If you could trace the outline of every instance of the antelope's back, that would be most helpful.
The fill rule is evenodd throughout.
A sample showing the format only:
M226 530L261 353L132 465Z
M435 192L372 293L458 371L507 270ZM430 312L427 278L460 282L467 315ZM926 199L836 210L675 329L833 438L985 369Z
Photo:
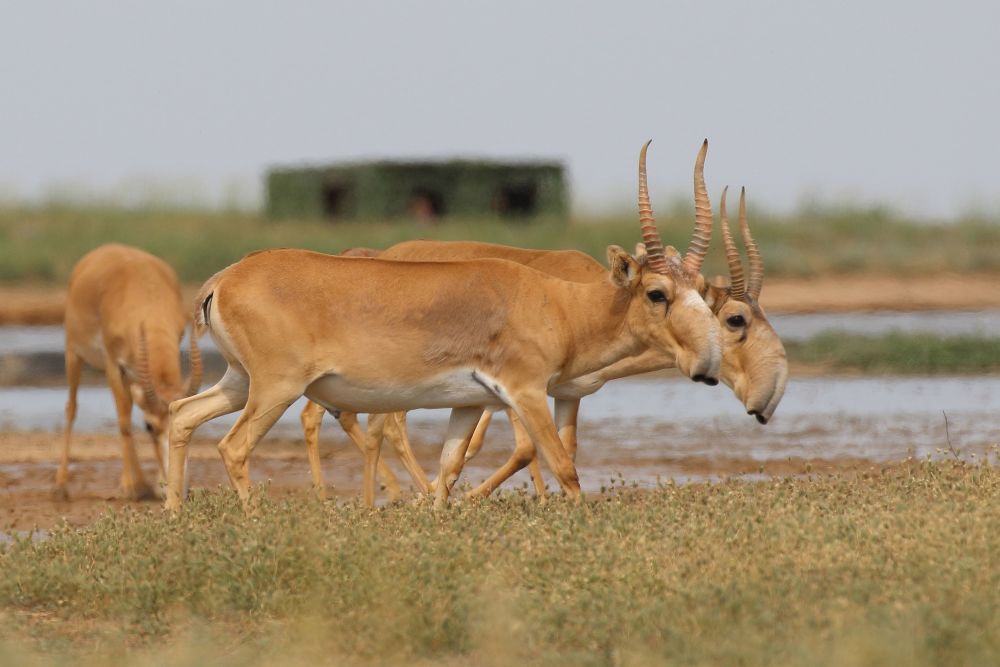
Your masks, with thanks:
M380 254L379 258L412 261L457 261L481 259L500 259L518 263L559 279L576 282L592 282L607 278L607 269L587 254L574 250L542 250L473 241L434 241L418 240L396 244Z
M458 262L418 262L336 257L304 250L274 250L250 255L221 273L206 299L211 298L210 330L218 319L240 358L265 355L289 364L307 363L307 357L334 357L363 371L365 364L399 363L399 373L421 365L459 365L477 357L502 355L507 337L541 336L535 320L546 309L548 293L543 284L554 279L509 261L489 259Z
M79 260L71 275L67 301L67 323L70 327L75 321L93 326L99 323L103 328L124 326L124 321L149 320L152 326L166 326L183 330L187 317L176 273L166 262L140 249L120 244L106 244L93 250Z

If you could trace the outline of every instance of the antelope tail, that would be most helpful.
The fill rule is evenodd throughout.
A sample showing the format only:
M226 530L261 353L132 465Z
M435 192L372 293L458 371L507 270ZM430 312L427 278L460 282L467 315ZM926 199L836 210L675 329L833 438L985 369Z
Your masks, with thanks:
M215 290L223 272L222 270L214 275L203 285L198 294L195 301L195 307L193 315L193 326L192 337L198 337L205 333L210 327L210 313Z

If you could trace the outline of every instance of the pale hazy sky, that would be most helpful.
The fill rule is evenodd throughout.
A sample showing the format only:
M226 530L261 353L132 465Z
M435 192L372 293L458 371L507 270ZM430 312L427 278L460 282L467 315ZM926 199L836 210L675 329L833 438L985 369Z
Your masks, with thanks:
M559 157L570 166L575 206L608 208L632 202L638 148L651 136L650 171L654 198L688 194L692 161L703 136L712 142L706 172L713 195L724 185L747 185L753 202L784 210L809 197L887 203L916 215L949 217L972 209L1000 215L1000 2L878 0L862 2L474 2L84 2L0 2L0 199L42 197L68 189L134 200L181 190L208 201L259 197L262 171L268 164L372 157L473 155Z

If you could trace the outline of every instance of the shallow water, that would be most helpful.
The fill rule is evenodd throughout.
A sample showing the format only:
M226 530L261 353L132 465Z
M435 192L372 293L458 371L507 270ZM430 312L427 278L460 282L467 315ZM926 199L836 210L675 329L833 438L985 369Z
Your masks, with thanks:
M799 341L809 339L825 331L838 330L867 335L878 335L896 331L911 333L929 333L943 336L966 335L977 335L991 337L1000 335L1000 311L957 311L892 312L880 311L879 312L857 313L775 314L768 317L784 341Z
M886 461L938 453L951 445L965 453L985 454L1000 438L1000 377L911 377L793 378L771 424L757 425L726 387L710 388L678 377L619 380L583 402L579 433L581 478L585 488L594 489L607 482L613 471L625 471L626 478L647 485L660 477L699 478L690 465L691 460L745 461L774 462L789 459L862 459ZM833 328L876 335L894 330L919 331L946 335L969 334L993 335L1000 330L1000 311L931 313L862 313L771 316L772 322L785 341L802 340ZM0 387L0 430L61 432L66 391L61 387ZM0 354L60 353L63 342L62 327L0 328ZM109 390L103 385L81 387L76 430L115 434L114 406ZM409 414L412 439L432 466L446 425L448 412L419 410ZM274 429L274 436L301 438L298 416L304 401L300 401L286 412ZM200 427L198 434L220 438L236 419L233 414ZM500 415L488 446L510 451L510 434ZM498 461L473 461L465 478L486 477ZM340 433L333 419L328 419L325 434ZM3 474L16 474L10 466L1 466ZM214 348L206 336L203 348Z
M1000 439L1000 377L882 378L826 378L792 379L774 419L764 427L751 418L726 387L712 388L683 379L632 379L615 382L583 401L579 437L581 445L581 472L587 477L588 465L604 476L612 462L627 462L633 480L649 481L666 472L671 461L698 457L712 459L739 458L764 462L794 458L837 459L847 457L886 461L931 454L947 448L949 436L954 447L981 455ZM14 431L57 431L63 429L64 388L16 388L0 390L0 429ZM105 387L85 387L80 390L76 430L116 432L112 397ZM411 412L408 421L413 440L429 444L441 441L448 418L448 410L419 410ZM302 400L283 414L272 434L294 439L302 436L298 418ZM220 438L236 419L233 414L204 424L197 433ZM333 419L327 419L327 429L338 429ZM948 415L949 429L945 431L944 413Z

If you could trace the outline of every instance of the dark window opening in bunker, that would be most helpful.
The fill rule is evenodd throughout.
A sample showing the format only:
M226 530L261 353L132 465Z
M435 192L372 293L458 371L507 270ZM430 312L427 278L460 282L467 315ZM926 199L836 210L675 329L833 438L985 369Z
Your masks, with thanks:
M326 184L323 189L322 194L323 217L330 219L336 219L344 217L348 190L346 186L338 184Z
M445 214L444 199L442 194L438 191L428 188L415 188L412 192L406 208L407 215L418 220L433 220L441 217Z
M526 217L534 215L537 209L537 186L531 182L526 184L506 185L501 187L497 195L495 208L499 214L512 217Z

